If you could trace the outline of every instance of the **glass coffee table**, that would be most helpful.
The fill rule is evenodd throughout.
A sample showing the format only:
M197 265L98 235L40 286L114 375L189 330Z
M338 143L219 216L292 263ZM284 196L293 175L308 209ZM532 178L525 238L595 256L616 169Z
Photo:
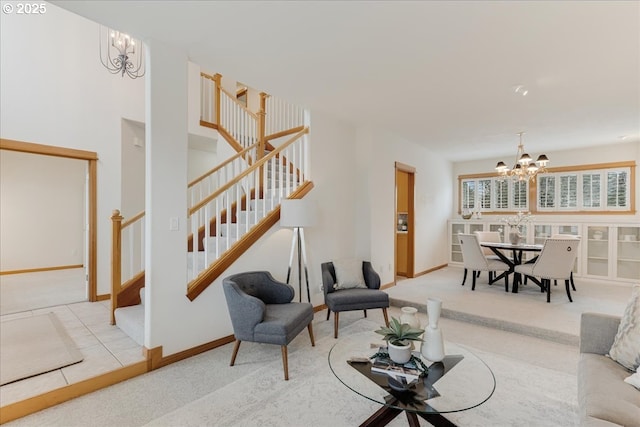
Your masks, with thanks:
M418 416L437 426L456 426L441 414L464 411L481 405L493 395L496 384L493 372L481 359L468 349L461 345L445 342L445 358L440 362L432 363L422 359L429 368L428 373L409 385L398 384L392 377L385 373L372 372L369 357L378 351L381 336L373 332L364 332L340 338L329 352L328 361L333 374L348 388L363 397L384 406L361 424L361 426L383 426L387 424L401 413L405 412L410 426L418 426Z

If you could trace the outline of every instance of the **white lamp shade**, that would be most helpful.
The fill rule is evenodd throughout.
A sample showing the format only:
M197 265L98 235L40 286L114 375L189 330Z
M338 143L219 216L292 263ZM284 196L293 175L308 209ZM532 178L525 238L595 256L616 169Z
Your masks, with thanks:
M307 199L286 199L281 201L280 222L281 227L309 227L315 225L316 211L311 201Z

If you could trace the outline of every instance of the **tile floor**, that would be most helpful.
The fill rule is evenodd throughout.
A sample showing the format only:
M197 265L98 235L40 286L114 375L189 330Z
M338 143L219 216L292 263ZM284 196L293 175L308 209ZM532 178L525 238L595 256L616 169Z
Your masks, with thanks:
M1 386L0 391L0 407L22 400L120 368L124 366L145 360L142 353L142 348L117 327L109 324L109 300L95 303L83 302L31 310L0 316L0 322L9 321L16 318L31 316L52 312L56 314L84 356L83 362L47 373Z

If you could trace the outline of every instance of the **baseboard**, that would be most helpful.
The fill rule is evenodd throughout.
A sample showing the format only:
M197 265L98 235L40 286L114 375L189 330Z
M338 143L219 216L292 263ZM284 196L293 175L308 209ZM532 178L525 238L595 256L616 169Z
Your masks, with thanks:
M4 271L0 271L0 275L8 275L15 274L30 273L37 272L52 271L70 269L82 268L84 266L81 264L77 265L72 265L60 266L46 267L26 269Z

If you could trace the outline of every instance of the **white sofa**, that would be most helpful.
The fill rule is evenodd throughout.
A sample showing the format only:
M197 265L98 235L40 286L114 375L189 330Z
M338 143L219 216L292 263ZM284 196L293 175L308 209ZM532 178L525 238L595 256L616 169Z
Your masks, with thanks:
M578 369L578 396L581 426L600 427L624 426L629 427L640 427L640 391L623 381L632 373L606 355L612 346L621 318L616 316L592 313L583 313L581 318L580 337L580 357Z

